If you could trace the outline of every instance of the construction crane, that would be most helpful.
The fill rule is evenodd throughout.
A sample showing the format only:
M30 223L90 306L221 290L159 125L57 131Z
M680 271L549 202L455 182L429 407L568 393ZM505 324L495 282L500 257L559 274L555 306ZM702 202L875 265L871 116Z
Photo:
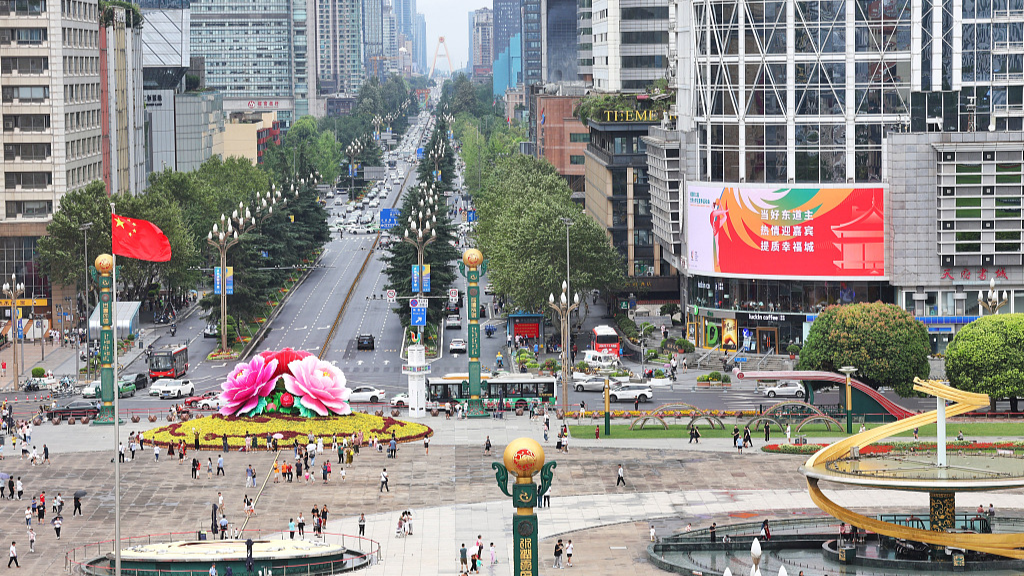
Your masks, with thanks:
M445 57L449 65L449 75L453 74L454 70L446 42L444 36L438 38L438 40L430 71L428 78L433 78L436 65L437 58L441 48L444 47Z

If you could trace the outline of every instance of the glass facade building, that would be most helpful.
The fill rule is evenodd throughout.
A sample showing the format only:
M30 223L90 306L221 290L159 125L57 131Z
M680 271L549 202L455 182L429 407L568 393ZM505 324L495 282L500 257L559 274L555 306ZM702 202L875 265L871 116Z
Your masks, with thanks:
M668 66L669 30L670 26L668 0L594 0L591 9L592 49L593 63L592 67L594 89L604 92L641 92L654 81L665 77Z
M543 74L545 82L577 81L577 48L578 44L577 31L577 0L546 0L544 44L545 55L544 60L545 70Z
M542 47L543 43L541 19L541 0L522 0L522 59L523 81L526 86L543 82Z

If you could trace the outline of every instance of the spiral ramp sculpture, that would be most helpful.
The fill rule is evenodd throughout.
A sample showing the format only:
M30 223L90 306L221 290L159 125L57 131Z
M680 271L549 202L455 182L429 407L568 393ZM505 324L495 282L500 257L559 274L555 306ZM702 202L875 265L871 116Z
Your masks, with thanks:
M862 432L823 448L808 459L799 470L805 475L812 501L822 510L841 521L878 534L938 546L958 548L1024 560L1024 533L977 534L945 531L953 524L955 517L955 491L983 491L1024 487L1024 470L1013 474L970 478L970 468L965 476L941 473L942 466L935 466L940 470L930 477L901 476L898 469L871 471L876 473L854 474L845 473L830 465L853 457L852 450L862 448L892 435L937 422L940 414L938 410L918 414ZM895 524L862 515L842 507L824 495L818 485L819 480L869 487L925 492L930 496L930 530ZM961 391L939 382L915 379L914 390L948 401L944 409L945 417L958 416L989 405L988 395Z

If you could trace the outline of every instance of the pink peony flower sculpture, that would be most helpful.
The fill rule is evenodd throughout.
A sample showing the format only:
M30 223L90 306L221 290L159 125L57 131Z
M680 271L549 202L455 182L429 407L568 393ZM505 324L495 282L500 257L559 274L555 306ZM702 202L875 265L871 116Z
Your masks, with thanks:
M333 365L314 356L309 356L298 360L291 361L288 366L290 374L283 374L286 390L294 395L303 411L323 416L331 414L344 415L352 414L348 399L351 392L346 385L346 379L342 371Z
M264 357L256 355L250 362L237 364L223 384L221 396L223 404L219 411L224 416L242 415L261 407L261 403L265 405L265 398L273 392L277 380L273 377L277 367L278 360L274 359L268 361Z

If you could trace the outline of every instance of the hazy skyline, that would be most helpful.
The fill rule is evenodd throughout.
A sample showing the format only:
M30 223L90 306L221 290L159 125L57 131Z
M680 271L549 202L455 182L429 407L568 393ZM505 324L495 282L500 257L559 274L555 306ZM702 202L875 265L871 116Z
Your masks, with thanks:
M452 60L452 65L457 69L465 67L469 49L468 26L468 12L485 7L492 8L492 3L487 0L417 0L417 11L425 15L427 34L427 53L426 64L429 71L437 46L439 37L443 36ZM441 71L448 66L443 60L442 50L437 66Z

